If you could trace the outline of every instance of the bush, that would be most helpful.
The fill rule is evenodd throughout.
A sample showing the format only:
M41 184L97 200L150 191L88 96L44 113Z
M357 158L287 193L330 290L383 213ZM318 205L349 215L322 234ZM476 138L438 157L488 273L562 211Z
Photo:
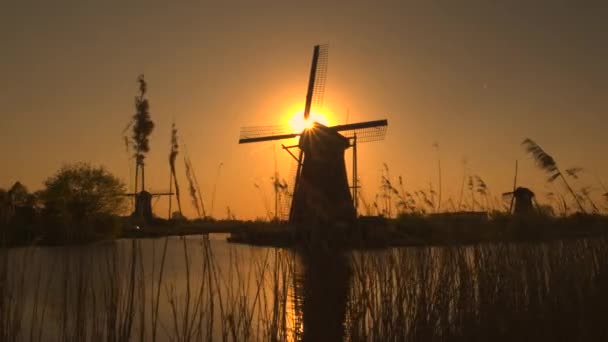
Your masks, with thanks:
M48 237L52 240L85 241L93 238L118 236L117 225L112 218L124 212L126 208L125 192L125 185L117 178L102 167L94 167L85 163L63 166L57 173L45 181L45 189L41 193L44 217L49 226Z

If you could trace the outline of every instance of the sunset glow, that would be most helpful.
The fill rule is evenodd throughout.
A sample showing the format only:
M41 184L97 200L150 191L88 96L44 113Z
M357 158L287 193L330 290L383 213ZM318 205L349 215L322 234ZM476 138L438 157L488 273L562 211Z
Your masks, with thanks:
M61 0L36 3L14 2L0 10L0 19L11 39L4 39L0 103L0 150L5 168L0 168L0 188L8 190L17 180L33 192L45 189L44 181L65 163L85 161L108 168L133 191L135 168L132 149L126 152L121 132L132 118L137 75L144 73L149 83L150 115L155 124L146 161L145 182L150 191L168 192L167 162L172 122L176 122L180 145L187 145L211 217L225 219L227 206L240 219L252 220L269 215L263 197L272 205L275 185L266 180L277 172L290 181L292 157L279 147L295 145L297 139L261 144L239 145L240 127L281 126L277 133L299 133L316 121L330 126L385 118L391 123L385 141L358 145L359 194L370 202L372 214L377 214L372 201L381 189L383 164L389 166L393 177L404 176L406 192L427 191L431 181L436 192L441 178L442 201L456 201L455 210L473 196L461 196L462 181L466 174L481 176L494 195L513 190L514 162L518 160L517 183L536 191L539 203L557 203L543 194L563 191L559 182L547 184L545 175L521 146L522 139L531 138L542 146L566 168L577 166L589 170L573 185L575 189L591 186L594 204L608 207L608 196L596 178L608 185L608 160L602 157L608 148L604 125L608 104L605 100L608 50L605 26L606 5L586 5L574 11L575 5L549 1L513 3L477 2L469 7L455 2L424 2L415 6L403 0L380 5L374 2L322 2L295 7L284 1L268 7L243 0L228 4L198 1L178 6L136 5L117 6L106 2L81 2L77 5ZM314 45L330 43L322 107L314 107L308 123L303 118ZM155 215L169 217L169 196L155 198ZM183 216L200 217L184 192ZM177 166L178 182L187 187L188 180L182 165ZM275 155L267 146L277 146L275 167ZM442 203L440 209L451 209L450 204ZM177 160L186 154L181 148ZM262 189L251 187L255 181Z
M362 1L180 1L53 1L6 1L0 13L2 43L0 90L0 341L36 340L155 340L411 341L458 340L608 341L608 326L602 319L608 310L608 81L608 1Z
M309 118L305 121L303 111L300 110L293 114L289 119L289 124L292 129L296 132L301 132L305 129L311 128L315 121L324 125L329 125L328 115L324 113L315 112L311 112Z

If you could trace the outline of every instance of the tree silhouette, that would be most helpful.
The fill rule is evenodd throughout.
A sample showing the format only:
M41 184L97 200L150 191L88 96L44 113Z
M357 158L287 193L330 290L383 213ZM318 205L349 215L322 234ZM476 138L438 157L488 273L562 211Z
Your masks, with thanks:
M0 188L0 226L8 222L10 218L10 203L8 193L5 189Z
M18 181L9 189L8 193L8 198L12 206L30 206L34 205L35 199L33 195L29 193L28 189L20 182Z
M147 89L147 85L143 74L138 77L137 81L139 84L139 95L135 97L135 104L136 112L133 117L133 133L132 138L135 149L136 172L135 181L135 187L137 191L138 177L140 171L141 173L141 191L145 191L145 181L144 162L146 154L149 152L149 136L152 132L154 128L154 123L151 119L149 111L149 102L145 97Z
M124 212L125 197L121 195L125 193L125 185L117 178L102 167L94 167L85 163L79 163L62 167L57 173L45 181L45 188L41 193L41 198L46 212L51 215L61 217L73 222L81 222L86 219L100 215L116 215Z

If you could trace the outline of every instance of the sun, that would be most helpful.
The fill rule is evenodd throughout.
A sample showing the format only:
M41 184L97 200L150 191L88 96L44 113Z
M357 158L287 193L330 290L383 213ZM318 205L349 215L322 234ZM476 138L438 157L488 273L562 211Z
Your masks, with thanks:
M328 125L329 123L328 117L325 113L315 112L311 112L307 120L304 119L304 115L302 109L294 113L289 119L289 126L296 132L301 132L312 127L315 122L320 123L324 125Z

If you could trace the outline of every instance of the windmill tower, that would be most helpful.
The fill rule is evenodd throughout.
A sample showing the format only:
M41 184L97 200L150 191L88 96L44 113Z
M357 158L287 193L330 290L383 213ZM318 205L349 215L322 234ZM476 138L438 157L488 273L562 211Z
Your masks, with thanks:
M378 120L329 127L316 122L301 132L290 132L280 126L245 127L241 129L239 144L288 139L299 137L298 145L282 146L297 162L292 201L289 216L289 221L296 224L303 223L309 224L326 223L353 222L356 218L357 179L356 170L356 143L382 140L386 134L387 120ZM311 107L322 101L327 67L327 45L314 47L309 83L306 96L304 115L305 122L309 119ZM353 148L353 184L349 188L344 155L349 146Z
M514 211L511 207L508 213L518 216L525 216L534 213L535 209L535 204L534 206L535 198L535 194L530 189L523 187L517 187L514 191L505 193L503 193L503 196L511 196L514 203Z

